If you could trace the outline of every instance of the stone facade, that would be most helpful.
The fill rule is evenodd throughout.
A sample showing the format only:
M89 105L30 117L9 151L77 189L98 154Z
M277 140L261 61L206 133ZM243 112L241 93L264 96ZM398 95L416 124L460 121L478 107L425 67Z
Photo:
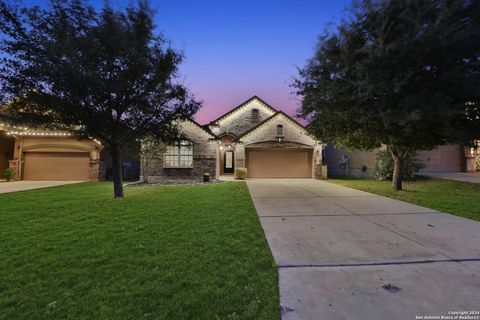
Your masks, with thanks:
M322 159L322 144L312 136L300 125L284 114L280 112L277 113L268 120L259 126L248 132L239 138L240 145L237 144L236 148L240 148L236 157L245 158L245 149L254 149L258 148L265 149L307 149L312 151L312 177L319 179L322 177L321 171ZM283 137L277 137L277 125L281 125L283 129Z
M235 109L211 123L209 126L213 133L218 136L225 134L231 134L236 137L237 137L261 123L273 115L276 111L259 99L254 97ZM258 118L252 120L252 110L258 110Z
M193 160L192 167L186 168L179 168L165 167L163 155L156 159L150 159L150 164L149 175L147 181L150 183L156 183L172 179L203 179L203 172L209 172L211 179L217 178L219 174L217 167L217 152L218 144L214 136L193 121L188 120L178 123L183 138L193 143ZM143 172L144 172L142 167L140 180L144 181Z
M233 168L244 168L248 166L247 149L284 150L306 150L304 154L306 174L310 170L310 177L319 179L325 176L322 172L322 144L309 134L304 127L283 113L274 109L256 96L209 124L207 129L192 121L185 121L180 123L182 135L193 144L193 164L191 168L165 168L163 156L158 159L150 160L148 182L153 183L171 179L201 179L204 172L209 172L211 177L217 177L221 174L233 174L232 169L229 165L230 152L233 152ZM282 125L283 135L279 138L277 130L277 125Z

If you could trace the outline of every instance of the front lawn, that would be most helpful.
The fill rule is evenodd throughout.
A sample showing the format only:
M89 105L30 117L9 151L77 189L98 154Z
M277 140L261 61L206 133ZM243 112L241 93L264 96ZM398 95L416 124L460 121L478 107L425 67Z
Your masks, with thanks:
M480 184L449 180L420 177L415 181L404 181L404 190L399 192L392 191L392 181L381 181L372 179L358 178L337 178L329 179L328 181L345 186L385 196L399 200L416 204L440 211L449 213L474 220L480 221Z
M241 183L228 183L213 185L162 187L126 188L126 199L112 200L111 183L86 183L59 187L0 195L0 319L279 319L278 277L276 267L245 184Z

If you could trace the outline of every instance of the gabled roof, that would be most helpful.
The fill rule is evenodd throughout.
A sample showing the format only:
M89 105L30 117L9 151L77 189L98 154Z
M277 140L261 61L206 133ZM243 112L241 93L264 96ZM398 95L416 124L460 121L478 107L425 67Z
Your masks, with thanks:
M276 111L276 113L264 120L254 127L248 130L242 134L237 138L237 141L253 132L254 131L258 128L271 121L275 118L281 115L290 120L293 124L294 125L298 127L302 130L305 131L306 134L312 138L312 139L317 140L313 135L309 133L305 127L297 121L282 111Z
M253 101L256 100L262 104L265 107L271 111L275 113L279 111L257 96L255 95L246 101L214 120L210 122L210 125L216 124L218 121L222 120L227 117L234 113L248 104Z
M184 120L191 122L203 131L209 135L214 139L218 139L218 137L212 132L211 131L208 127L209 126L203 126L199 124L199 123L192 119L192 118L189 117Z

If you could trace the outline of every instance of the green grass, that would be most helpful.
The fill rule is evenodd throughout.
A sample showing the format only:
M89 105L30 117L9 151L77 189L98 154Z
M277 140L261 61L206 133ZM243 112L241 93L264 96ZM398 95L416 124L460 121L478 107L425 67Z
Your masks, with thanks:
M421 177L414 181L404 181L403 186L404 190L399 192L392 191L391 181L380 181L372 179L358 178L334 178L327 181L353 188L416 204L440 211L467 218L474 220L480 221L480 184L448 180Z
M245 183L227 183L214 185L134 188L126 188L126 199L113 200L110 183L86 183L75 185L0 195L0 319L279 319L278 277L276 268Z

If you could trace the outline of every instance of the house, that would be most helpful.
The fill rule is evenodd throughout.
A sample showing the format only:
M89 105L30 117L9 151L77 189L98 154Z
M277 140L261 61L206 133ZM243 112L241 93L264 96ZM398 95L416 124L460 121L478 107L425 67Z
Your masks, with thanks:
M66 132L47 130L33 130L25 127L11 126L0 124L0 178L3 178L4 170L9 167L15 171L15 180L46 180L97 181L103 179L105 168L100 156L103 147L98 141L90 139L80 139Z
M432 150L423 150L417 151L416 159L421 161L424 167L419 171L424 172L475 172L477 169L477 163L480 159L479 153L474 149L462 146L458 144L449 144L440 146ZM335 148L332 144L328 144L326 148L325 156L328 169L328 175L333 176L353 176L357 177L366 176L373 176L376 162L376 155L382 149L376 149L372 151L351 151L340 148ZM341 163L348 159L347 164Z
M167 179L190 178L199 178L207 171L213 178L222 175L233 175L236 168L246 168L248 178L321 178L322 156L321 152L323 144L311 135L307 131L302 125L286 114L276 109L258 97L254 96L230 111L209 123L203 126L191 119L184 120L178 123L182 138L174 144L168 146L163 157L151 160L148 176L148 182L159 182Z

